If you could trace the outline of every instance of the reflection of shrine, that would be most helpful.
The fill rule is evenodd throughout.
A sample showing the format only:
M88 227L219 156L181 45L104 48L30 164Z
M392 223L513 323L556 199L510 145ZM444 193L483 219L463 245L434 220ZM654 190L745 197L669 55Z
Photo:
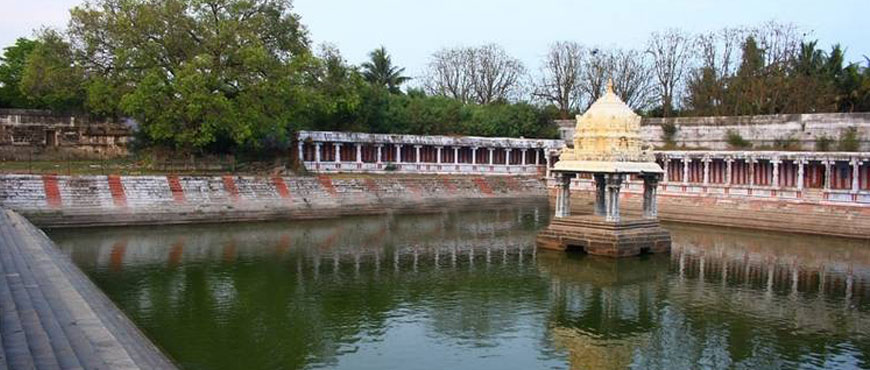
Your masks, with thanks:
M548 228L539 234L537 241L538 246L548 249L565 250L576 248L590 254L620 257L649 253L667 252L670 247L670 234L660 227L657 216L656 189L664 170L656 163L649 146L643 143L640 134L640 118L612 91L612 83L608 81L607 92L582 115L578 117L572 148L564 148L552 170L559 182L555 207L555 217ZM572 179L578 176L591 176L595 181L595 215L570 216L570 189ZM623 218L620 214L620 188L630 175L644 180L643 218Z
M556 346L568 351L572 369L598 369L625 368L631 364L635 349L647 346L651 332L659 325L656 313L659 298L656 293L656 287L667 277L669 261L665 258L656 256L648 259L606 259L592 256L570 257L555 253L542 252L536 257L539 268L550 277L553 301L549 324L551 337Z

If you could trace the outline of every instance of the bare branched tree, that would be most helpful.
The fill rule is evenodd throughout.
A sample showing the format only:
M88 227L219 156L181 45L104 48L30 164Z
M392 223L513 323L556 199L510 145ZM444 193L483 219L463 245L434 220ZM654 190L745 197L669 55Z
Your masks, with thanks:
M791 61L798 56L800 49L800 45L806 35L802 34L796 25L789 23L779 23L775 21L770 21L752 29L751 33L760 47L764 51L765 59L765 67L777 65L783 65Z
M657 81L657 86L663 117L671 116L676 91L680 88L687 66L690 61L692 48L690 36L684 32L677 29L669 29L661 33L655 31L648 42L646 51L651 57L651 65L653 73Z
M473 60L469 49L465 48L455 48L453 49L442 49L434 53L432 56L424 78L424 88L429 94L446 96L452 98L465 102L469 102L472 95L473 83L472 77L469 71L473 65Z
M590 52L584 64L580 88L588 98L587 107L604 94L606 84L608 79L612 79L614 91L623 101L635 110L646 110L651 106L655 92L653 88L652 72L644 53L636 50L611 49L609 50L595 49Z
M521 82L526 72L525 68L519 60L510 56L500 46L492 44L472 48L463 48L443 49L433 54L425 76L424 87L430 94L443 95L466 102L475 102L481 104L486 104L501 100L514 100L519 97L522 89Z
M582 102L583 92L581 85L584 62L587 53L583 46L575 42L557 42L551 46L542 66L540 79L535 84L533 95L536 98L555 105L559 108L561 119L568 119L570 112L577 110Z

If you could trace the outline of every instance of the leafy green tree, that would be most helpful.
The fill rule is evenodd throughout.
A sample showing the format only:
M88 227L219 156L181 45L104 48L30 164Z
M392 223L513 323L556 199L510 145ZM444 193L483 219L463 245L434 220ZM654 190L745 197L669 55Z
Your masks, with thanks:
M315 77L308 77L316 67L316 60L310 54L307 33L288 0L134 0L126 1L98 0L73 9L69 32L77 47L77 61L87 76L100 76L87 86L89 108L102 113L109 113L115 110L136 120L154 143L202 150L223 151L241 147L252 148L286 144L288 137L289 122L305 119L306 110L289 108L297 104L310 104L309 89L304 85Z
M4 53L0 60L0 107L5 108L31 108L35 107L33 102L28 99L21 91L20 87L20 83L27 61L28 57L37 45L37 41L19 37L14 45L4 48Z
M393 93L400 93L400 85L410 80L410 78L402 75L405 69L393 65L390 57L385 48L382 46L369 53L370 61L362 64L362 74L366 80L373 85L383 87Z
M29 55L21 75L19 86L20 91L39 108L46 108L61 112L79 112L83 111L84 96L82 71L74 64L72 50L69 44L60 33L50 30L44 30L40 36L38 41Z

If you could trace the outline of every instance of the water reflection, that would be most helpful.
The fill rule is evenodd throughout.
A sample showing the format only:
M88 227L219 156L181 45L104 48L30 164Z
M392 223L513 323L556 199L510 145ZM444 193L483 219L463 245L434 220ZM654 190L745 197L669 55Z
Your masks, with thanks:
M672 255L615 260L534 250L534 233L547 222L547 209L532 207L416 216L388 216L299 222L53 231L51 236L153 339L186 368L372 368L587 368L796 367L800 365L825 368L868 367L870 350L870 246L863 242L672 225L674 244Z

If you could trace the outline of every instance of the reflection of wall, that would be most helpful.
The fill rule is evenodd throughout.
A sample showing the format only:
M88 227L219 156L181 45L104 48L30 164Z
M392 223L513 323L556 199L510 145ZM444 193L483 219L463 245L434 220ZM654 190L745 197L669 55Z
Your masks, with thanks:
M611 260L587 256L571 258L560 254L539 252L535 262L551 283L550 333L555 344L569 352L573 368L602 368L649 367L682 368L710 362L709 355L715 351L725 364L741 363L749 368L771 363L798 364L805 360L806 348L801 344L810 341L822 346L837 347L846 338L861 338L870 330L870 260L866 242L846 239L800 236L685 225L668 225L673 235L672 256Z

